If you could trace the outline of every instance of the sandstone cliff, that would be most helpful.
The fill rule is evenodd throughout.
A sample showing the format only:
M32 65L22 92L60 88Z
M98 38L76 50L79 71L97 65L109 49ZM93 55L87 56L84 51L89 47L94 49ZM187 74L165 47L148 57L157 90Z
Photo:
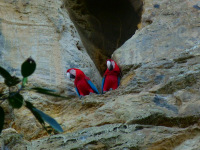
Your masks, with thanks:
M200 27L199 21L200 15L200 3L196 0L164 0L160 1L154 0L128 0L124 3L119 0L114 4L111 12L106 6L106 1L94 3L90 0L76 1L67 0L31 1L27 0L9 1L0 0L0 64L14 74L20 76L20 65L26 57L33 56L38 64L37 73L29 79L34 85L51 86L70 98L68 99L57 99L33 93L27 93L26 96L35 106L56 119L61 125L64 130L63 134L48 136L28 110L24 108L12 111L6 102L2 104L7 113L7 120L5 128L0 137L0 148L5 149L28 149L32 150L47 149L74 149L88 149L145 150L198 150L200 146L199 142L200 138L199 116L200 112ZM67 80L65 74L66 69L72 67L78 67L84 70L93 80L100 87L101 74L104 70L104 63L100 61L112 55L121 68L123 75L120 86L117 90L108 92L103 95L93 95L84 97L84 104L76 97L73 88L73 83ZM121 6L120 12L128 11L121 16L118 12L112 12L118 10ZM107 11L97 10L100 6ZM114 18L110 26L109 18ZM120 22L115 20L116 15ZM108 2L107 6L113 5ZM130 14L135 15L132 19Z

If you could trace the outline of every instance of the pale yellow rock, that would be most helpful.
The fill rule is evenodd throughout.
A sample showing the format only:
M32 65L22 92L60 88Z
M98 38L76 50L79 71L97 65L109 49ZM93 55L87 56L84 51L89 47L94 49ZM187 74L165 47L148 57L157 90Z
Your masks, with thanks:
M165 0L161 1L153 0L144 0L144 11L142 18L141 29L114 53L113 57L121 68L123 74L119 88L113 91L109 91L103 95L92 95L86 96L81 99L70 97L70 99L64 99L56 98L50 101L48 96L35 95L32 93L24 93L25 97L30 99L34 106L56 119L63 129L64 133L47 137L47 133L43 130L41 126L29 111L24 107L14 111L14 120L8 124L15 129L18 133L12 134L8 133L5 137L0 137L0 144L9 148L37 150L42 149L106 149L117 150L121 149L158 150L182 150L186 149L197 150L199 139L199 118L200 94L199 90L200 84L200 66L199 31L198 22L199 10L193 7L197 4L196 0L187 1L185 0ZM72 64L81 60L83 55L88 59L88 55L84 50L76 51L73 42L77 40L80 41L77 33L73 32L61 31L58 24L53 15L52 24L48 22L46 25L52 25L51 36L54 40L47 41L47 45L52 42L64 47L60 54L65 56L64 49L69 48L68 54L72 57L76 58ZM35 6L33 10L39 13L46 8L47 16L51 16L51 10L57 12L55 8L61 7L59 1L38 1L38 5L31 1L26 7L30 9ZM2 5L6 6L13 11L15 3L1 1ZM3 30L11 40L20 38L13 35L6 30ZM50 60L54 60L58 51L50 51L53 53L48 53ZM32 78L33 81L37 75L46 78L46 73L37 72ZM8 52L13 55L18 55L18 51L3 51L4 57ZM12 144L4 143L8 136L10 140L15 137ZM64 41L73 34L76 39L72 38L66 43ZM52 74L56 76L56 82L50 82L55 84L60 80L59 75ZM61 35L61 40L56 39L54 35ZM13 61L9 60L11 66L17 65ZM37 29L32 32L35 40ZM5 28L8 28L5 22L1 21ZM41 23L47 22L42 16ZM68 16L66 12L60 11L65 14L64 17ZM25 33L27 41L29 36ZM7 65L7 59L3 63ZM28 142L22 139L32 140ZM22 5L20 0L17 4ZM159 8L153 7L157 4ZM40 84L42 80L36 82ZM6 102L2 104L6 107ZM36 51L40 54L41 50ZM21 133L23 137L19 138ZM13 31L10 26L9 30ZM45 52L43 58L46 57ZM38 21L36 17L35 22ZM47 9L49 7L53 9Z
M182 53L184 53L198 56L200 49L200 43L199 39L200 33L198 26L199 26L199 10L193 7L199 0L184 1L180 0L173 1L163 0L165 1L144 0L144 12L142 16L142 20L143 28L136 32L134 36L130 39L125 42L125 44L118 49L113 53L113 57L122 68L127 66L136 65L142 63L154 62L158 60L164 59L171 60L181 57ZM154 8L155 4L159 5L159 8ZM147 25L149 21L151 24ZM192 52L195 51L195 53Z
M21 75L20 71L22 62L31 56L36 61L37 65L35 73L31 76L29 81L33 83L37 83L37 86L42 85L53 88L64 90L66 94L74 96L73 83L67 79L66 74L67 69L74 68L78 68L85 72L98 87L100 86L101 78L94 64L88 55L80 40L79 36L65 9L61 8L63 2L60 0L52 0L48 1L44 0L34 1L29 0L23 1L7 1L1 0L0 3L0 64L12 74L20 77Z

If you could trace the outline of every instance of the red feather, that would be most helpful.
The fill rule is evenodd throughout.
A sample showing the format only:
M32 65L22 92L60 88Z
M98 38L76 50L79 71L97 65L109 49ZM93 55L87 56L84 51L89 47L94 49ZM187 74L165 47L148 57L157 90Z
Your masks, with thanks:
M106 70L104 74L105 79L103 89L103 91L109 91L111 87L114 91L118 86L118 78L120 74L120 69L116 63L116 62L111 59L106 60L109 61L107 60L112 61L115 63L115 68L114 66L113 70L110 71L109 69Z
M94 92L93 90L87 82L87 80L90 80L90 78L85 75L80 69L72 68L66 71L68 72L72 69L74 69L76 72L75 80L74 83L79 92L79 94L83 96L88 95L91 93L95 93Z

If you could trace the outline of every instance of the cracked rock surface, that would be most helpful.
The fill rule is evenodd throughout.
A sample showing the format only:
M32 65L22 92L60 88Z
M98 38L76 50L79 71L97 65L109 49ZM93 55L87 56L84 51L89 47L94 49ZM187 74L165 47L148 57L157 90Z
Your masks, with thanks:
M63 4L62 0L48 0L50 1L42 0L33 1L29 0L7 0L9 1L0 0L0 64L14 75L21 76L21 64L30 56L37 62L37 68L34 74L30 77L30 81L34 81L35 86L43 86L55 88L60 91L64 91L64 94L72 96L76 94L73 90L73 84L66 78L66 70L72 68L78 68L84 71L86 75L94 74L90 79L99 87L101 80L100 75L93 62L87 53L82 43L75 27L65 9L61 8ZM0 81L3 81L1 77Z
M8 122L0 137L0 147L6 149L21 150L25 149L36 150L44 149L45 150L65 149L76 150L105 150L109 149L114 150L199 150L200 128L200 123L199 121L200 111L200 46L199 40L200 35L198 21L199 16L198 1L194 0L188 1L184 0L165 0L161 1L153 0L144 0L141 28L124 44L114 52L113 57L121 68L123 76L119 88L113 91L109 91L103 95L91 95L83 97L81 100L76 97L71 97L68 99L51 99L47 96L43 97L39 94L32 97L31 102L37 107L57 120L64 130L64 133L50 136L49 137L28 110L23 107L18 110L11 111L12 116ZM2 103L5 108L7 103ZM31 97L29 93L26 98ZM11 108L7 108L8 113ZM9 6L15 5L10 3ZM55 24L59 23L55 20ZM62 34L58 32L58 35Z

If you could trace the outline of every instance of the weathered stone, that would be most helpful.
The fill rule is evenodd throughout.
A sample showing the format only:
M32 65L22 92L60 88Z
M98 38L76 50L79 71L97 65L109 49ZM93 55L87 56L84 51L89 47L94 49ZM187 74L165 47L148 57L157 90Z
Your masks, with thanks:
M175 148L174 150L198 150L200 146L200 136L197 135L196 137L189 139L185 141L180 145Z
M12 128L8 128L8 129L3 130L2 134L0 136L0 147L2 150L7 149L11 149L15 150L19 149L24 150L26 148L26 144L28 144L27 141L24 140L22 135L18 134L17 131Z
M71 17L75 24L78 30L84 45L87 49L88 53L93 60L102 75L106 69L106 62L105 64L107 58L111 57L114 50L119 47L128 39L133 35L138 28L138 25L141 19L142 5L143 5L142 0L108 0L110 1L104 0L99 1L89 0L65 0L65 6L69 12Z
M148 0L144 2L144 7L147 7L144 12L142 19L143 24L149 20L151 20L151 24L147 26L136 32L134 36L130 39L122 46L114 52L113 57L122 68L128 65L134 65L142 63L155 62L162 59L180 61L180 58L187 59L193 57L198 56L200 52L199 31L198 25L199 11L194 9L190 4L197 2L197 0L193 0L189 2L180 0L172 1L165 0L161 2ZM153 4L159 4L161 8L154 8ZM183 11L178 11L181 9Z
M151 150L167 150L198 149L199 136L200 132L199 126L200 86L200 59L198 19L199 13L197 7L197 0L185 1L178 0L172 1L165 0L161 1L149 0L144 0L142 19L142 23L138 25L140 29L123 45L113 54L113 58L117 61L121 68L123 76L119 88L101 95L91 95L83 97L81 100L72 96L68 95L69 99L64 99L57 98L49 101L49 96L44 96L36 95L31 92L22 94L35 105L34 106L48 114L57 120L64 130L64 133L47 137L47 133L43 130L41 126L31 113L24 107L18 110L14 110L14 120L7 123L6 127L13 127L20 135L16 133L6 133L0 140L1 145L14 149L59 149L100 149L104 150L111 149L122 150L120 149ZM55 17L53 13L49 10L46 16L53 15L50 20L54 26L55 34L60 35L63 39L59 41L62 46L68 33L72 35L60 26L59 17ZM82 60L73 46L73 39L64 45L64 47L69 49L70 56L74 55L76 61ZM80 53L88 56L80 42L77 49L81 48ZM50 5L56 2L47 2L45 8L58 7ZM13 137L14 141L9 144L6 140L8 136ZM61 12L64 13L63 21L67 15L63 8ZM72 84L71 81L68 91L74 92L71 90ZM10 51L4 51L0 56L6 53L10 53ZM78 41L78 34L73 32ZM135 1L140 8L142 4ZM7 108L6 101L2 105ZM18 1L8 5L11 6L18 2ZM0 35L0 42L4 38ZM58 80L61 77L57 76ZM38 81L37 84L42 83Z
M77 99L59 101L53 104L46 101L46 105L39 103L40 104L35 103L35 106L39 109L43 110L45 113L49 114L58 121L61 125L65 132L72 132L86 128L91 127L99 126L107 124L119 123L136 124L140 124L160 126L175 127L187 127L192 125L198 123L199 119L198 106L196 105L190 105L190 103L185 103L181 105L177 105L176 98L171 95L157 95L150 93L146 92L138 94L124 94L120 88L118 89L107 93L101 96L97 95L87 96L83 98L84 105L81 100ZM47 134L42 128L41 126L31 113L25 108L20 109L15 111L15 121L12 127L18 130L27 139L36 139Z
M29 81L34 83L38 86L45 86L59 89L67 95L75 95L75 92L73 86L66 76L66 70L70 68L78 68L84 71L99 88L100 85L101 77L94 64L86 52L86 51L73 24L70 19L66 10L61 8L63 2L60 0L53 1L55 0L45 1L47 0L33 1L29 0L23 1L7 1L1 0L0 12L0 64L13 75L21 76L20 70L22 62L30 56L36 61L37 65L35 73L31 76Z
M34 140L28 143L21 140L21 145L15 145L12 143L9 144L16 150L22 150L26 147L31 150L33 149L37 150L42 149L47 150L47 149L51 150L56 149L58 150L67 149L73 150L78 149L102 150L111 149L115 150L126 149L132 149L153 150L157 150L161 149L164 150L173 149L181 143L183 142L184 145L186 139L196 138L196 136L200 133L200 129L197 127L188 128L184 129L173 128L161 127L157 127L141 125L132 125L116 124L111 125L106 125L99 127L94 127L85 129L77 132L60 135L56 135L38 140ZM5 141L4 137L1 142ZM197 146L193 145L195 147Z

